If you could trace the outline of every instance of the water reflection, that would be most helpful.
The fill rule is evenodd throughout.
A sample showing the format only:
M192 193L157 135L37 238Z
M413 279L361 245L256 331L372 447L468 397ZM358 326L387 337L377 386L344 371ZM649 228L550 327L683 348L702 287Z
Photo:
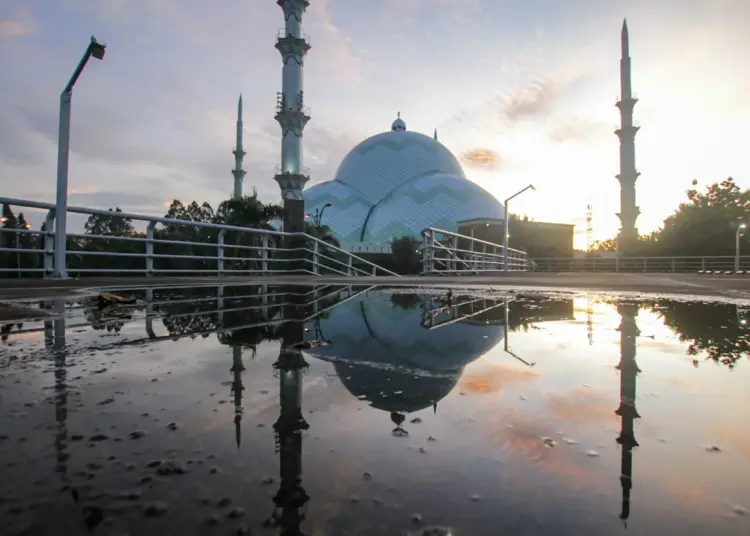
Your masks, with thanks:
M54 377L53 385L55 469L66 493L82 484L74 472L69 474L69 441L79 441L68 434L68 414L72 391L68 378L70 352L80 351L70 334L81 315L96 331L117 336L97 348L127 350L147 343L151 345L189 338L214 339L227 348L222 366L232 412L232 450L241 449L242 461L259 456L259 433L269 434L268 429L256 429L256 399L244 397L247 383L272 374L278 381L278 411L272 429L280 479L268 502L260 505L256 495L246 501L247 510L272 510L256 523L284 535L300 535L308 523L320 523L320 504L343 500L328 489L335 478L308 463L303 484L303 445L317 457L324 448L303 414L303 384L312 367L326 365L352 397L368 404L361 417L372 430L370 441L382 438L405 445L419 437L428 424L446 423L446 405L461 394L456 387L464 372L490 356L538 374L549 374L556 351L539 352L518 341L523 335L543 337L547 324L571 328L581 321L581 348L593 347L594 301L587 304L585 317L576 319L573 299L430 292L403 293L367 287L271 288L260 286L169 291L147 290L138 304L95 311L88 308L66 310L62 300L41 304L60 316L43 321L44 344ZM639 313L653 311L671 330L683 325L680 337L689 356L735 367L748 352L744 335L744 312L736 305L686 304L662 300L658 302L616 302L613 309L619 317L619 407L608 406L619 417L619 476L621 499L602 492L611 507L600 506L607 513L617 508L624 527L657 528L648 500L654 496L643 483L639 506L631 511L636 441L635 420L641 417L636 407L639 367L635 355L640 336ZM526 519L529 524L515 530L525 532L605 534L614 529L601 518L579 518L558 513L559 504L594 499L529 477L536 487L533 493L516 481L518 496L538 502L524 509L556 512L554 522L544 525L505 497L489 499L513 529L512 519ZM391 530L422 528L394 507L379 514L362 514L365 524L388 521ZM506 525L474 514L470 520L456 514L455 521L462 533L493 534ZM473 443L462 445L452 463L471 471L472 447L479 452L479 436L473 436ZM638 481L650 481L654 462L644 464L655 451L652 441L639 455ZM497 474L490 465L481 466L479 479L499 479L521 460L510 458ZM510 425L522 412L506 412L512 401L497 397L491 410L509 416L502 426ZM255 361L270 340L279 342L274 363ZM139 519L129 520L131 533L147 534L161 531ZM426 480L422 492L430 494L430 477L418 472L418 461L405 479ZM443 491L435 493L433 515L450 509ZM558 449L550 455L563 455L552 433L537 440L543 448ZM44 534L54 523L54 517L38 516L36 534ZM0 454L25 456L18 445L0 442ZM328 425L347 409L343 402L321 418ZM7 331L10 342L14 335L33 334L35 329L21 326ZM653 405L641 408L650 415L639 428L641 440L649 420L654 420ZM614 489L616 468L602 464ZM651 359L643 365L652 375L660 365ZM437 462L430 470L438 475L447 470ZM299 342L327 341L331 344L300 346ZM77 456L91 457L85 450L73 450ZM9 524L0 514L0 532ZM96 409L88 418L103 421ZM608 429L609 442L615 439L614 428ZM342 457L356 458L358 452L346 452ZM673 510L665 517L674 527ZM3 432L10 421L0 417ZM4 393L11 387L0 379ZM401 475L386 475L396 483ZM26 485L25 492L33 496L34 489ZM242 475L234 475L239 489ZM681 510L686 519L695 513ZM698 534L685 524L686 533Z

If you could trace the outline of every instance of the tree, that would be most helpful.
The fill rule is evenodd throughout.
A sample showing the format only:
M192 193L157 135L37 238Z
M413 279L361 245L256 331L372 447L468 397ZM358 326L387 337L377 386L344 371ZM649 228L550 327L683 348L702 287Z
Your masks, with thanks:
M750 191L741 189L731 177L723 181L709 186L703 194L692 188L686 192L687 202L681 203L677 210L665 220L662 228L654 237L662 254L677 255L724 255L733 254L735 249L735 231L738 225L750 215ZM747 236L742 240L747 244Z
M84 234L106 236L113 236L122 237L136 234L132 223L132 219L106 214L91 214L84 225ZM119 207L113 211L110 207L109 212L122 213Z

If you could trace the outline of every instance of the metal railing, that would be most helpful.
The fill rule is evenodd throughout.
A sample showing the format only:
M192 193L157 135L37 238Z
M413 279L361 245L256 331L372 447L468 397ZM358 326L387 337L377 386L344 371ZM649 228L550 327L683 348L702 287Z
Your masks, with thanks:
M43 232L22 228L0 228L1 272L50 277L63 273L78 275L95 274L139 274L150 276L161 274L207 275L330 274L349 276L362 275L399 275L312 235L242 227L73 206L68 207L68 213L109 218L116 220L145 223L145 231L133 231L126 235L68 233L65 266L55 266L55 205L50 203L0 197L0 203L27 209L46 210ZM187 231L188 237L175 237L175 230Z
M534 258L534 271L549 272L592 272L665 273L687 273L722 274L735 272L735 256L678 256L672 257L664 256L642 257L591 257L581 258ZM740 272L750 271L750 255L739 257Z
M504 251L504 246L494 243L440 229L430 227L422 231L421 255L422 261L422 274L461 275L506 271ZM525 252L508 247L507 271L528 271L533 264Z

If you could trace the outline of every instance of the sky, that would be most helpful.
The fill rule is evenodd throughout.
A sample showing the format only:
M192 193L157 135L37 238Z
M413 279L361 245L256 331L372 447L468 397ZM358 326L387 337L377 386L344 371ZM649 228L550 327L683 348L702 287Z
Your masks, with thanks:
M630 32L635 106L637 168L641 173L637 186L640 233L652 231L678 206L694 178L703 187L732 175L741 186L750 187L750 165L743 140L750 115L750 37L750 1L737 0L312 0L302 24L312 46L305 61L305 100L313 116L304 134L305 164L311 169L310 185L332 179L341 160L356 143L388 128L399 110L409 129L430 135L437 128L439 139L461 160L468 177L502 201L531 182L537 188L513 200L510 210L543 221L576 224L576 247L585 247L587 205L592 205L593 239L610 238L619 228L618 140L613 132L620 120L615 104L619 90L620 28L626 16ZM273 173L280 159L280 130L273 118L276 94L281 89L281 58L273 43L284 21L281 8L271 0L0 0L0 178L3 196L54 202L59 95L93 34L108 47L103 62L92 60L75 86L73 98L70 180L70 204L162 215L170 200L221 202L231 194L237 97L243 93L246 190L255 187L264 201L281 201Z

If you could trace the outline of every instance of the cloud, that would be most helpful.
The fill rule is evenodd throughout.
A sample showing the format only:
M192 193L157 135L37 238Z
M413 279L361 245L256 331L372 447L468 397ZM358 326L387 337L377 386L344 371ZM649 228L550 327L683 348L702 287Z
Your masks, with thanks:
M310 30L313 34L317 29L322 30L315 39L316 54L321 61L316 67L332 71L340 78L356 85L362 82L362 72L363 62L361 58L353 52L351 44L352 39L344 34L343 30L333 22L330 6L328 0L315 0L308 9Z
M35 19L28 12L22 11L16 17L10 18L0 18L0 37L21 37L36 34L38 30L38 25Z
M581 142L586 142L602 138L608 134L612 134L612 130L609 125L604 123L580 119L571 119L561 121L554 125L549 134L550 139L556 143Z
M504 388L530 382L536 381L539 376L535 373L530 371L502 365L490 365L478 370L470 370L465 372L462 376L459 383L461 392L469 394L478 394L482 395L487 394L498 393Z
M478 148L474 148L464 152L461 157L461 161L465 164L472 167L489 170L496 170L502 163L500 156L496 152L490 149Z
M559 95L560 85L552 80L540 80L538 79L531 82L529 85L507 95L505 101L504 114L510 121L517 121L547 115L550 113L552 106Z

